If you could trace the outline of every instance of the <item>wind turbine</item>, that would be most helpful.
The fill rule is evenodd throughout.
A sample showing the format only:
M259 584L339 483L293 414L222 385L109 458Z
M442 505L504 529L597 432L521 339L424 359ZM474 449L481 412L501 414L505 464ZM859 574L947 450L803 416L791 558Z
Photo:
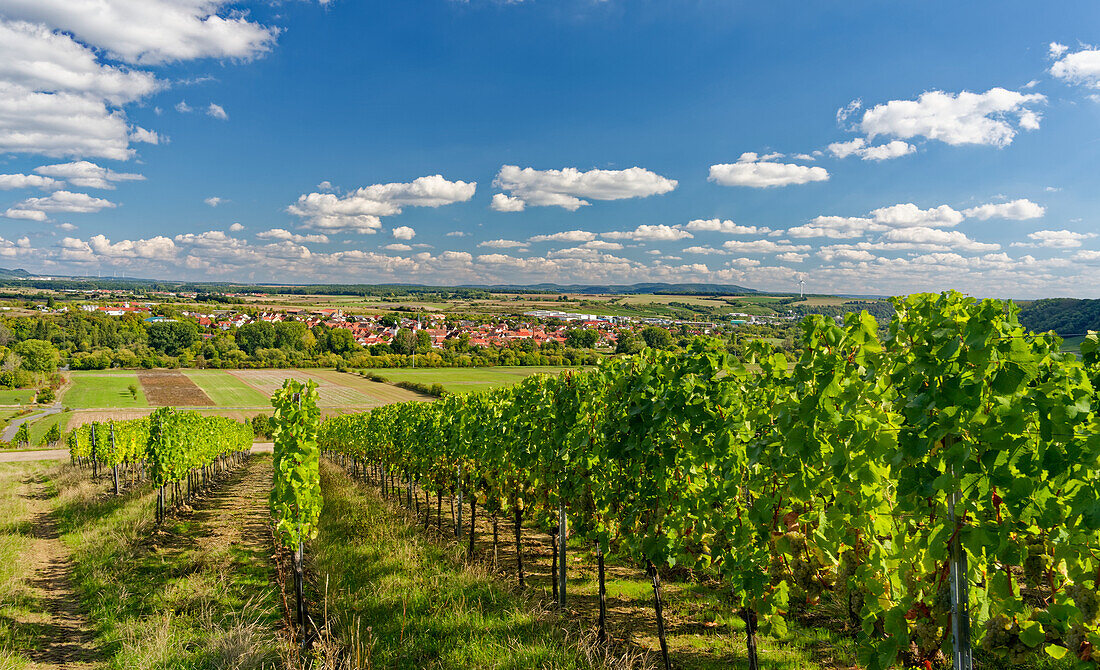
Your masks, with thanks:
M800 298L804 298L804 285L805 283L804 278L800 278L799 282L800 286Z

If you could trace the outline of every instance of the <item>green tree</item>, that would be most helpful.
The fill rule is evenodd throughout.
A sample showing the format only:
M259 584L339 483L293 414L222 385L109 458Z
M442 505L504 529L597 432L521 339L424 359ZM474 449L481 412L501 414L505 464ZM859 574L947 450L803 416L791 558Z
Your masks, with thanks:
M344 354L354 351L359 348L354 336L350 330L343 328L335 328L329 330L326 350L339 354Z
M577 348L591 348L595 346L598 340L598 331L586 328L572 328L567 330L565 334L566 346Z
M26 370L37 372L51 372L56 371L60 360L58 349L51 343L43 340L31 339L18 343L12 349L23 358L22 367Z
M620 354L636 354L644 348L645 343L640 339L631 331L624 330L619 332L617 340L615 353Z
M663 349L668 348L672 342L672 337L668 330L658 326L648 326L641 331L641 336L647 346L652 348Z
M411 330L407 329L400 329L394 337L390 345L392 351L397 354L406 355L410 355L414 353L416 348L417 340L415 333Z
M147 329L149 344L156 350L172 356L177 355L180 351L189 347L198 339L197 326L191 321L164 321L150 324Z
M131 383L127 388L132 398L136 400L138 389L136 385Z
M305 323L298 321L287 321L274 324L275 338L275 346L283 349L302 350L306 348L305 337L308 332L308 329Z
M431 336L426 330L416 330L417 342L417 351L420 353L425 353L430 352L432 348Z
M241 326L236 333L236 340L237 346L251 356L258 350L275 347L276 339L276 332L274 326L267 322L260 321Z

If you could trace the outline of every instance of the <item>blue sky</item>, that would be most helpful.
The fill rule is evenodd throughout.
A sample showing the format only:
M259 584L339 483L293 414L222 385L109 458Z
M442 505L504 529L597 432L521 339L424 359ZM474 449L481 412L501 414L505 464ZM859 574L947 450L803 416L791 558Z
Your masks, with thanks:
M1100 148L1100 8L1094 2L1032 3L731 2L415 0L385 4L348 0L236 3L217 0L0 0L0 265L48 273L289 282L557 283L712 282L791 291L803 277L812 291L883 294L954 288L980 295L1027 297L1058 295L1100 297L1096 167Z

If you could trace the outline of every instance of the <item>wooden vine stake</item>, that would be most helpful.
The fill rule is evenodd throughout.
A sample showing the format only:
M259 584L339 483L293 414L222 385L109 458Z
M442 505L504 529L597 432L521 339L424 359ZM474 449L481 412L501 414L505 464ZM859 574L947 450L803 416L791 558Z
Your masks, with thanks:
M655 565L647 559L647 571L652 580L652 586L654 597L654 605L657 622L659 641L665 670L671 670L671 667L665 630L662 601L660 591L660 580L659 573Z
M559 574L558 578L559 586L559 606L564 608L566 604L566 576L567 572L566 563L566 548L568 535L567 518L564 503L559 502L559 515L558 532L560 557L558 561L559 569Z

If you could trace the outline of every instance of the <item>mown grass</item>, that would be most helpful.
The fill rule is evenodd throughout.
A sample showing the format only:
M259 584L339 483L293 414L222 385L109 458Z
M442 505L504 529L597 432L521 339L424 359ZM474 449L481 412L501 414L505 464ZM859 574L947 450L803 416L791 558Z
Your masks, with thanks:
M188 370L182 372L202 389L216 405L228 407L258 407L265 408L270 406L270 398L250 387L235 377L221 370Z
M64 393L63 404L75 408L142 408L149 407L136 373L106 375L99 373L82 374L74 372L72 376L72 386ZM137 387L136 397L132 396L128 388L131 384Z
M30 443L34 447L49 446L44 444L46 432L54 425L59 425L63 436L66 430L67 422L72 413L66 412L59 413L48 415L40 419L36 420L29 425ZM59 442L58 447L63 446L64 442Z
M372 491L351 481L340 469L325 461L321 470L325 505L318 538L309 544L310 563L317 600L328 614L329 628L348 652L347 668L579 668L618 667L618 663L593 653L593 649L530 598L517 593L481 567L463 564L461 549L430 540Z
M31 403L36 392L36 389L0 389L0 405L23 405Z
M29 577L30 565L24 558L34 544L29 516L29 506L23 494L27 490L24 482L40 477L47 466L42 463L0 463L0 551L0 668L17 670L28 666L30 662L25 653L37 646L37 631L23 623L37 606L24 584Z
M74 589L79 593L96 628L98 646L107 654L109 668L143 669L164 668L182 669L235 668L242 670L280 667L280 648L273 630L282 612L270 582L271 565L264 557L235 545L202 544L198 539L212 531L186 511L157 529L153 519L155 494L146 488L118 498L105 494L104 483L90 483L87 472L66 466L58 481L58 515L63 540L72 550Z

